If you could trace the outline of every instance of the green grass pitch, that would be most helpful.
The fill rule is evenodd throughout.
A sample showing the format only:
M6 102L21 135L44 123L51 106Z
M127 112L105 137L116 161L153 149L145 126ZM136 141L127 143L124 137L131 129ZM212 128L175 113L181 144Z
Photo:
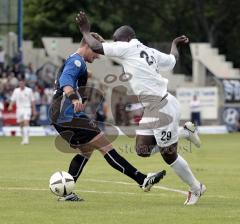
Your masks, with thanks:
M0 224L72 224L76 223L93 224L109 224L120 223L128 224L132 223L145 224L155 223L166 224L172 223L177 224L229 224L240 223L240 134L230 134L226 135L208 135L202 136L203 144L201 150L193 149L191 153L181 149L181 153L191 166L194 173L207 187L207 191L196 206L188 207L182 206L186 196L179 192L170 191L169 189L187 190L187 186L181 182L169 167L163 161L158 153L150 158L141 158L136 156L133 149L134 139L120 136L114 143L115 148L136 167L145 172L156 171L160 169L167 169L167 177L158 185L168 189L154 188L149 193L145 193L130 179L111 168L104 160L99 152L95 152L85 169L76 186L77 192L84 198L86 202L57 202L55 196L48 190L48 180L52 173L61 170L67 170L72 154L62 154L54 148L54 137L39 137L31 138L31 144L26 146L20 146L20 138L14 138L0 137ZM127 153L124 147L128 144ZM185 141L180 145L187 145Z

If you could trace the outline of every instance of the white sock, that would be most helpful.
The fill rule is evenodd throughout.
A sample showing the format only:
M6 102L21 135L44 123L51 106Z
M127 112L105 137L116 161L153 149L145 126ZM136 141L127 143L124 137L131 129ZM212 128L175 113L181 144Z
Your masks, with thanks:
M29 127L28 126L24 126L23 129L23 138L25 142L28 142L29 140Z
M20 132L22 139L23 142L24 140L24 134L23 127L20 127Z
M185 138L185 139L189 137L189 131L186 130L182 127L180 127L178 131L178 137L181 138Z
M200 184L200 182L196 179L191 170L187 162L178 154L178 158L170 165L178 176L182 179L182 181L189 185L191 191L194 191L192 192L199 190Z

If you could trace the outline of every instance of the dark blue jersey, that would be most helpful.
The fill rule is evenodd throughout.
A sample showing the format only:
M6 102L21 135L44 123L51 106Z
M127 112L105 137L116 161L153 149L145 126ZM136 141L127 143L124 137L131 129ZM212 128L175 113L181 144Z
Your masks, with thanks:
M50 112L52 123L60 123L69 122L71 121L73 117L79 117L85 114L83 112L77 113L74 110L73 104L72 103L65 95L62 89L66 86L70 86L76 91L78 87L85 86L87 82L87 68L86 64L84 60L79 54L75 53L75 54L71 55L65 62L60 71L58 75L55 83L56 85L56 90L53 99L53 101Z

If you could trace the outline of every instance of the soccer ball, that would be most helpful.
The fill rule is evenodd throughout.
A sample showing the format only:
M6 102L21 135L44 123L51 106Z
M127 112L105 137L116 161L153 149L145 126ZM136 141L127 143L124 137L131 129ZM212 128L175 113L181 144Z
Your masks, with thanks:
M60 197L65 196L69 194L73 191L75 187L75 183L73 177L68 173L64 171L60 171L55 173L54 173L51 177L49 181L49 185L51 192Z

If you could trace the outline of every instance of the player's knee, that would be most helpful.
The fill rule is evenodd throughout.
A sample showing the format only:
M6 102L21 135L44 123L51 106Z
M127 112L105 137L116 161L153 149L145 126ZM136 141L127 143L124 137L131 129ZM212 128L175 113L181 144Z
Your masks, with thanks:
M143 157L149 157L151 153L149 149L150 148L144 145L136 145L135 149L138 156Z
M165 162L169 165L173 163L177 158L177 143L171 145L167 147L165 147L160 149L161 154Z

